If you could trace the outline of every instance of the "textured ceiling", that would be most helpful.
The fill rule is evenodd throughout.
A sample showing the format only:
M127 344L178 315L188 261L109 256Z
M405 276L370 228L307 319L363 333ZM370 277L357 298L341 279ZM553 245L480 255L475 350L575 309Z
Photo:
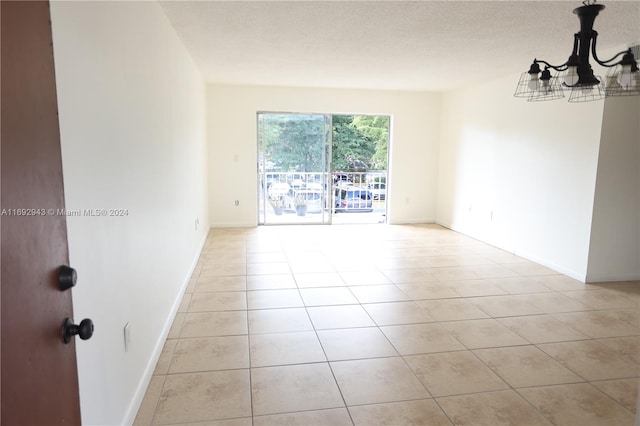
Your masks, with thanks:
M526 71L534 57L557 64L566 61L572 48L573 34L579 30L579 21L571 11L582 4L576 1L256 1L169 1L160 3L173 26L208 82L235 84L373 89L443 91L476 83L480 80ZM598 51L605 52L640 43L640 1L603 1L606 7L596 19L595 28L599 32Z

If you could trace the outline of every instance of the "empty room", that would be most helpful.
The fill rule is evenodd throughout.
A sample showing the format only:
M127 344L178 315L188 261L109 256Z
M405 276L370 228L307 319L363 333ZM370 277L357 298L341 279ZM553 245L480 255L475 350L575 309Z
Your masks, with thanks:
M640 425L638 410L640 363L640 1L181 1L96 1L2 2L2 424L29 424L254 426L263 425Z

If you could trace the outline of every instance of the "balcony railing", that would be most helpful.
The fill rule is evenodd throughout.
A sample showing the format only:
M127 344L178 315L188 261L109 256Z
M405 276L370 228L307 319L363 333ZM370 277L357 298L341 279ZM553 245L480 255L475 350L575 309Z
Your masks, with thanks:
M327 173L307 172L267 172L261 174L261 195L266 196L269 204L276 210L281 209L286 212L293 212L298 205L306 204L308 213L318 213L324 210L333 209L333 213L346 212L371 212L375 210L384 212L385 208L387 175L386 171L364 172L340 172Z

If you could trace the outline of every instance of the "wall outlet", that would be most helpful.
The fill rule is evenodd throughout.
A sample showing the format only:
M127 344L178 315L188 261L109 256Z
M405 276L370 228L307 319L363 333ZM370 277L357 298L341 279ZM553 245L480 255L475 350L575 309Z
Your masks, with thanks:
M239 206L239 200L235 200L235 206Z
M198 216L195 220L195 230L198 230L199 224L199 220Z
M131 346L131 326L130 322L127 322L124 327L124 346L125 352L128 352Z

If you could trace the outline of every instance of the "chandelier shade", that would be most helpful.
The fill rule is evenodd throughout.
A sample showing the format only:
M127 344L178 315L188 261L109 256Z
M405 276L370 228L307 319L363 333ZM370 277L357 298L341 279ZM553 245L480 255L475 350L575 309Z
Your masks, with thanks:
M557 74L553 76L548 68L541 72L536 71L537 63L530 70L521 75L514 97L525 97L529 102L559 99L565 97L564 89Z
M576 103L593 101L605 99L606 95L606 91L603 84L595 84L590 86L589 85L585 85L572 88L570 94L568 101L572 103ZM602 81L600 77L596 75L597 81Z
M640 73L637 64L620 64L614 68L610 69L606 76L606 87L605 91L607 96L629 96L640 95Z
M595 0L586 0L581 7L576 8L573 13L578 16L580 23L580 31L574 35L573 49L567 61L559 65L555 65L543 60L534 59L528 71L521 74L514 96L532 101L541 101L559 99L565 97L565 92L569 94L569 102L585 102L598 100L611 96L631 96L640 95L640 72L631 48L618 53L608 60L599 60L596 50L596 44L598 33L593 28L595 19L605 6L600 4L596 4ZM595 75L590 62L591 57L600 66L610 69L605 79ZM544 71L540 68L544 64Z

